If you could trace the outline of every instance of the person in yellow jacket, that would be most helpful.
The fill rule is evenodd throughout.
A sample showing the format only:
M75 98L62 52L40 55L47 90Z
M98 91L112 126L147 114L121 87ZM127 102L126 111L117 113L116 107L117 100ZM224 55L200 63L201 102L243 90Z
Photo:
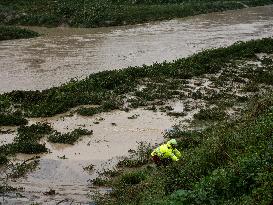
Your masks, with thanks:
M155 163L157 165L162 165L166 166L168 164L172 161L178 161L181 156L181 153L175 148L177 145L177 143L175 139L172 139L167 142L167 143L160 146L153 150L152 154L151 152L152 159Z

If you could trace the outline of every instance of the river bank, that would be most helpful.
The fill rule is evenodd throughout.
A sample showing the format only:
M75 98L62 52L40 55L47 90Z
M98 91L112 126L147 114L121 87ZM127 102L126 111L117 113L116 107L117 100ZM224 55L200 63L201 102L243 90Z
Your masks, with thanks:
M239 9L247 7L267 5L273 3L272 0L260 0L224 1L214 1L210 0L194 1L179 0L175 1L118 1L118 2L109 0L97 1L89 1L85 0L81 1L77 1L73 0L65 1L60 0L56 1L51 0L49 1L33 1L29 2L21 1L2 1L0 5L0 24L11 25L62 26L66 25L76 27L90 27L113 26L133 24L154 21L185 17L205 13L235 9Z

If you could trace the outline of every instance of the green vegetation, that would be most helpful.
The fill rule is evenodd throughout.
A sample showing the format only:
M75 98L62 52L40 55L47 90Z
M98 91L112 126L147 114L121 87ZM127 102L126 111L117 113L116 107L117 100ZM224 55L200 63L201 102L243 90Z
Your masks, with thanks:
M17 153L33 154L44 153L42 152L47 152L47 149L44 144L39 144L39 140L46 135L52 132L52 130L51 126L45 123L44 124L40 123L39 123L28 126L20 126L17 130L17 134L15 138L13 143L0 146L0 151L2 155L3 153L3 157L1 157L1 161L0 164L4 164L8 162L7 160L7 156L13 155Z
M0 41L4 40L19 39L26 38L30 38L39 36L39 34L33 31L32 31L25 29L15 27L7 26L1 26L0 24ZM1 17L1 13L0 15Z
M224 119L226 115L224 111L220 110L220 112L218 107L213 107L215 108L207 109L202 109L197 113L194 115L194 119L195 118L199 120L206 120L217 121L222 120Z
M184 151L182 158L178 163L174 163L166 167L151 168L149 166L136 169L132 172L126 172L111 182L109 182L114 192L99 199L99 204L270 204L273 198L272 190L273 186L273 179L272 175L273 163L273 152L272 148L273 140L272 130L273 122L273 96L269 96L254 102L253 105L249 105L248 110L243 117L235 121L229 123L225 122L208 128L199 132L194 131L187 133L177 129L174 130L167 136L176 138L179 143L179 149ZM194 140L190 147L185 147L183 141L185 136Z
M90 135L94 132L93 131L89 131L86 129L79 128L74 130L73 131L68 133L62 134L61 133L56 131L49 135L48 138L49 141L55 143L73 144L82 136L85 135Z
M16 125L14 126L23 125L27 124L28 121L20 114L19 115L15 113L11 114L1 114L0 112L0 126L11 126Z
M36 158L35 160L31 159L31 160L24 161L23 163L17 163L12 166L12 169L9 175L7 176L10 178L19 178L26 175L27 173L36 169L39 163L39 162Z
M17 130L17 134L14 139L13 143L7 144L0 146L0 165L8 163L8 157L18 153L31 154L37 154L46 152L49 150L45 146L45 144L40 144L40 140L44 137L48 136L48 141L55 143L61 143L74 144L81 136L86 135L91 135L94 131L89 131L85 129L80 128L76 129L69 133L62 134L53 129L49 124L45 123L36 123L38 124L33 124L29 126L20 126Z
M132 152L129 157L125 157L124 159L119 161L117 165L118 168L129 168L140 167L148 163L150 158L150 154L152 150L151 145L143 142L139 142L141 143L138 143L138 147L136 151L132 151Z
M121 1L109 0L34 0L28 1L22 0L2 0L0 3L0 24L11 25L37 25L54 26L67 25L77 27L89 27L112 26L145 22L157 20L169 19L177 17L182 17L204 13L234 9L239 9L248 6L257 6L261 5L272 4L273 0L243 0L238 2L231 0L221 1L223 0L196 0L192 1L186 0L153 0L131 1L123 0Z

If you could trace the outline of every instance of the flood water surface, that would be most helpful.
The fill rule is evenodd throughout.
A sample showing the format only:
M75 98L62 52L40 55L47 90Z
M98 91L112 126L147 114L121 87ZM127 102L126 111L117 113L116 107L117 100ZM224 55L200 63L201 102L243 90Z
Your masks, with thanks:
M19 205L22 201L33 202L37 202L49 204L55 204L67 198L68 202L87 204L90 200L88 193L93 190L91 180L99 176L99 173L113 168L122 157L130 155L128 150L136 150L140 142L150 143L153 147L156 143L160 143L164 140L163 136L164 130L169 129L178 120L159 112L155 113L151 111L141 109L137 109L129 112L121 111L116 111L102 114L91 117L83 117L78 115L68 116L61 115L55 117L45 118L29 119L31 124L39 122L46 122L51 124L53 128L63 133L69 132L80 127L93 131L93 135L83 137L79 142L74 145L69 145L50 143L46 140L43 141L49 149L50 153L42 155L37 169L29 174L25 177L9 182L13 187L23 187L24 191L22 193L23 197L15 197L12 195L7 196L4 202L8 204L18 203ZM15 161L21 160L22 161L33 157L34 156L20 154L15 157ZM0 135L0 145L5 143L6 138L14 136ZM51 189L56 190L56 195L52 196L43 195ZM83 169L91 164L94 165L93 171L90 172ZM132 116L136 116L135 119L128 119Z
M221 13L215 13L202 15L181 19L130 26L107 28L86 29L76 28L29 28L43 34L42 36L34 39L29 39L6 41L0 42L0 92L7 92L13 90L39 90L59 85L68 81L72 78L83 78L92 73L107 70L124 68L130 66L140 66L144 64L150 65L154 62L170 61L179 58L188 56L204 49L229 45L237 41L243 41L272 36L273 30L273 6L266 6L233 11L229 11Z

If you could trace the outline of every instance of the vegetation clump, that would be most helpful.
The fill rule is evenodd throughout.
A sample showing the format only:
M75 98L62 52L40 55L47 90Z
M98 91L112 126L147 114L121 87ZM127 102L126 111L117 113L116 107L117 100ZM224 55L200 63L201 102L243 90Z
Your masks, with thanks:
M226 114L225 112L216 107L209 109L201 109L198 113L194 114L194 118L195 118L199 120L209 120L216 121L223 120L225 118Z
M49 124L45 123L36 123L38 124L33 124L29 126L20 126L17 130L17 134L12 143L0 146L0 153L1 151L0 160L0 164L6 164L8 161L8 156L11 156L18 153L31 154L36 154L43 153L48 151L44 144L39 143L40 139L46 135L50 134L53 130L51 126Z
M48 140L51 142L56 143L73 144L82 136L85 135L89 135L93 134L93 131L89 131L86 129L85 129L80 128L76 129L71 132L63 134L59 132L56 131L52 133L52 134L48 136Z
M39 34L33 31L16 27L6 26L4 26L0 25L0 41L6 40L17 39L27 38L31 38L39 36ZM1 9L0 11L0 17L1 15ZM1 6L1 2L0 4Z
M12 168L11 173L7 174L10 176L8 177L15 178L19 178L26 175L28 172L36 169L39 163L39 161L37 160L28 160L21 163L17 163L12 166Z
M126 168L140 167L144 165L149 163L150 159L150 154L152 150L152 149L151 145L144 142L138 142L138 146L136 150L131 151L130 155L129 157L125 157L124 159L119 161L117 165L118 168Z
M25 125L29 122L20 114L1 114L0 112L0 126L14 126Z

